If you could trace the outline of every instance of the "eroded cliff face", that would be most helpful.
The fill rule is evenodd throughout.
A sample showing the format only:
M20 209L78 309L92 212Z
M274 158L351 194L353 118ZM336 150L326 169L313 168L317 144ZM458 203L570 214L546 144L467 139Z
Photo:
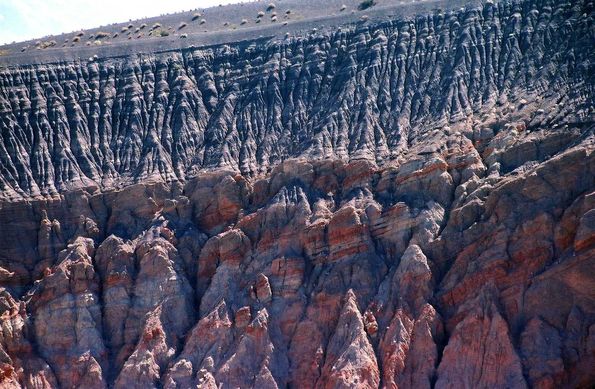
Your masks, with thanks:
M155 55L9 68L0 72L0 190L0 382L3 387L163 387L167 388L270 387L340 388L589 387L595 382L595 139L593 132L593 2L583 1L568 3L526 0L388 21L278 40L250 42Z

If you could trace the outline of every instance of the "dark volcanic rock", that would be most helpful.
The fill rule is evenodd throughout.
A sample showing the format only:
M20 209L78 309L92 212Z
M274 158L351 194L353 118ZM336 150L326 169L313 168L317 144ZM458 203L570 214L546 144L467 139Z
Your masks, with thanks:
M167 387L256 387L384 388L475 387L521 388L588 387L595 385L595 180L593 3L524 0L431 10L416 15L388 6L368 22L340 19L343 25L296 33L286 38L250 39L182 50L3 67L0 71L0 387Z

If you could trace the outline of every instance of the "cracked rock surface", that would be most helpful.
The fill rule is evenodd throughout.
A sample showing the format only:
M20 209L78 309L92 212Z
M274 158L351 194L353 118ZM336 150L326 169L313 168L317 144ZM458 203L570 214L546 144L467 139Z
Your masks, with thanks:
M527 388L593 387L595 381L595 265L594 2L525 0L497 2L341 25L280 39L248 40L191 49L117 57L0 67L0 386L10 388L220 388L379 388Z

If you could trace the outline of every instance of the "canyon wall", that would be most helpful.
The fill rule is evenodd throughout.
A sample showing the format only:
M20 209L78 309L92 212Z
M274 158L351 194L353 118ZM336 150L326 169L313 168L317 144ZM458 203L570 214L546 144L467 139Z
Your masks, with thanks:
M595 382L595 267L594 3L590 1L565 2L527 0L494 3L372 23L349 24L273 39L260 39L163 53L6 67L0 71L0 386L9 387L315 388L370 387L405 388L524 388L591 387Z

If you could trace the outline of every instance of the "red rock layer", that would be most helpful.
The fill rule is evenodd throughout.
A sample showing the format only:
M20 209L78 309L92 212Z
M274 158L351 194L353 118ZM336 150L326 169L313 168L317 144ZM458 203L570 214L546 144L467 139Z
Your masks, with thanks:
M253 180L228 171L208 172L183 185L145 184L105 193L74 192L45 201L3 203L0 212L3 233L0 239L0 381L2 387L164 387L168 388L205 387L320 387L455 388L466 387L585 387L595 383L595 244L594 235L595 148L592 136L547 158L509 173L499 171L498 161L507 158L506 151L494 158L495 140L482 149L463 135L452 133L443 143L446 147L427 154L427 144L413 144L404 159L381 166L359 162L288 160L267 175Z

